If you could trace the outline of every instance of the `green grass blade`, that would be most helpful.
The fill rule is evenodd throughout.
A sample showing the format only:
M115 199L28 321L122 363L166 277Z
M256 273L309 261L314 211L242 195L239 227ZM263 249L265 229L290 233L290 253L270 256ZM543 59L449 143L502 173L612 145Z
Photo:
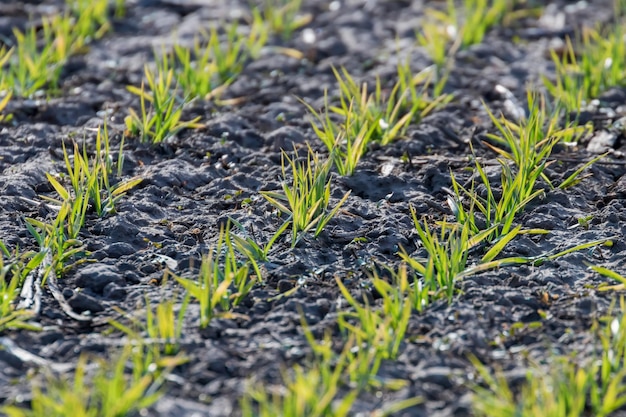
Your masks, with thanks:
M616 281L626 285L626 277L623 276L614 271L611 270L604 267L588 264L587 264L589 268L603 276L610 278Z
M521 225L519 225L505 235L500 237L497 243L491 247L489 251L482 257L481 262L484 263L492 261L504 248L510 241L518 235L521 229Z

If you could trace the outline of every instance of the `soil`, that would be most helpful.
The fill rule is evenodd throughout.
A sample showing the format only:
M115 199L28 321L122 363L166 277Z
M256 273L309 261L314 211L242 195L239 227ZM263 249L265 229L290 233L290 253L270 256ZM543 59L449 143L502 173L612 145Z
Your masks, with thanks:
M63 296L76 314L89 313L92 320L83 323L67 315L46 288L43 293L39 332L5 331L0 338L0 403L30 399L30 380L40 366L70 372L81 353L109 354L124 341L120 333L112 332L107 320L121 318L113 307L140 314L146 294L154 304L165 297L181 298L182 290L170 281L160 286L167 260L176 274L191 276L229 218L237 219L259 242L266 242L283 222L258 191L279 189L281 149L302 148L308 140L319 153L327 154L310 126L310 117L298 98L322 109L325 88L337 92L332 67L344 66L355 77L372 82L378 73L389 87L398 61L408 57L415 72L432 64L425 52L413 43L426 7L443 7L443 2L363 0L306 0L303 9L313 20L288 41L272 37L270 44L304 51L305 59L295 59L270 48L247 66L224 96L240 99L228 106L196 101L185 110L185 118L201 116L205 129L182 132L157 146L126 139L124 176L142 175L144 180L118 204L118 213L101 219L91 212L81 236L93 261L76 266L57 281ZM497 166L495 154L480 142L493 128L481 101L495 112L525 105L527 85L541 85L540 76L554 74L548 50L580 27L608 21L612 13L611 1L577 2L546 2L542 17L530 16L489 31L483 43L459 52L445 92L454 94L453 102L409 128L406 137L383 147L373 145L351 177L334 176L333 201L352 191L346 205L318 238L307 236L292 250L287 234L277 242L264 268L264 280L236 310L238 319L214 319L207 329L199 330L197 304L190 305L180 345L191 361L174 370L162 398L145 416L237 416L238 402L249 378L277 385L283 369L306 361L309 349L300 324L301 311L316 335L330 329L338 342L342 339L334 323L344 304L334 278L341 277L353 293L372 298L367 267L376 262L399 265L399 246L414 254L419 246L409 207L433 221L453 218L446 202L451 170L462 182L471 178L470 143L488 165ZM358 398L353 415L364 415L394 401L420 395L425 402L398 414L416 416L471 416L468 383L475 373L468 358L471 353L490 367L502 369L512 382L521 381L530 363L548 364L552 353L589 355L596 338L590 326L608 311L616 293L595 290L605 279L587 269L586 262L625 272L626 247L622 238L626 226L624 136L613 124L626 114L626 89L613 88L583 114L596 128L577 148L557 149L546 175L557 183L594 156L600 132L615 132L608 156L588 169L583 183L565 191L546 189L545 197L530 204L517 221L526 228L546 228L550 234L518 237L507 248L506 255L536 255L611 236L615 245L571 254L537 267L509 267L472 276L459 283L460 292L449 305L445 299L434 303L421 313L414 312L398 360L383 363L380 378L397 378L408 382L402 390L366 393ZM126 17L114 21L113 31L91 45L84 55L73 57L63 72L60 95L47 99L13 99L9 108L15 120L0 130L0 239L10 248L37 249L25 225L26 216L44 220L54 214L29 201L55 195L44 174L64 171L61 143L83 138L92 150L97 128L106 116L115 147L121 138L128 109L139 104L126 85L139 85L154 48L179 38L187 41L213 24L234 18L243 21L250 11L246 1L129 0ZM11 39L11 29L61 6L59 1L0 4L0 36ZM580 218L589 218L587 228L578 223ZM16 354L18 347L35 356Z

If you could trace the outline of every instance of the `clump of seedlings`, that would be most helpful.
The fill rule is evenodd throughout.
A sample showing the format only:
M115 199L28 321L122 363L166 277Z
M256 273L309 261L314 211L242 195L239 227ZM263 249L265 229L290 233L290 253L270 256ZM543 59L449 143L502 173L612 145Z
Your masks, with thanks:
M154 404L163 394L163 388L167 375L177 366L187 361L184 357L176 357L162 358L156 362L149 361L143 346L128 346L121 350L113 361L96 358L90 361L86 355L80 355L73 377L69 380L48 373L45 383L32 382L32 397L28 408L18 404L3 407L1 411L9 417L38 417L46 415L52 417L78 416L91 417L121 417L136 413ZM130 376L126 371L127 366L133 367Z
M442 92L448 78L442 76L432 85L433 95L429 92L432 79L438 76L432 67L413 75L407 62L397 66L397 81L388 93L384 93L381 78L377 77L373 90L369 89L367 83L359 85L345 68L333 70L339 86L339 105L331 105L325 94L325 112L318 112L309 105L303 102L315 120L312 124L313 130L329 151L335 166L340 175L352 175L360 159L367 151L370 143L375 142L384 146L404 136L411 123L419 123L424 117L448 103L453 97Z
M566 38L564 54L559 55L555 50L550 51L555 68L555 76L553 80L544 75L542 79L545 87L558 103L568 112L578 112L593 99L611 87L626 85L626 46L624 42L624 29L622 23L617 23L604 30L597 30L586 27L583 28L578 40L579 48L574 46L574 41L570 38Z
M250 257L243 261L238 258L231 239L230 224L225 228L221 229L216 245L213 250L203 257L197 279L186 278L174 275L174 279L187 291L188 296L199 303L200 311L200 328L206 328L214 317L228 318L233 316L231 312L232 307L237 306L248 294L257 282L262 280L261 271L255 259Z
M254 20L262 23L272 32L280 36L285 42L291 38L294 31L310 23L312 19L312 15L308 14L301 14L302 0L264 0L261 6L253 8L252 12Z
M349 190L334 207L330 210L331 180L332 159L322 162L317 154L307 145L307 158L301 162L297 149L294 149L294 156L290 157L283 150L282 157L282 192L262 191L261 195L281 213L288 216L287 221L291 223L292 247L296 246L302 234L312 230L315 237L319 236L330 220L334 217L350 195Z
M510 122L503 117L498 118L489 112L492 121L500 134L488 134L489 139L496 144L484 143L499 155L498 161L501 169L501 191L497 194L483 167L475 158L475 167L480 181L486 190L486 196L481 196L474 190L474 184L468 189L460 185L451 172L454 195L447 201L460 224L468 223L473 234L480 231L479 220L476 216L480 214L486 228L496 227L489 240L502 237L513 229L514 220L523 210L527 204L544 194L544 190L537 188L538 180L544 180L550 188L554 186L544 173L545 168L552 163L549 158L555 145L561 141L572 142L584 132L585 127L559 127L559 119L558 112L548 113L544 102L529 93L529 115L525 120L518 122ZM585 164L562 182L558 188L566 188L576 184L582 171L599 159L598 157ZM541 229L525 233L544 233ZM468 206L463 204L464 197L470 201Z
M482 382L473 384L473 410L477 416L513 416L530 417L539 415L552 417L565 416L579 417L591 414L595 416L609 416L626 405L626 385L624 381L626 374L626 317L623 313L614 317L608 316L603 320L604 325L595 324L591 331L597 335L598 342L591 357L580 359L575 355L561 355L552 358L549 371L537 365L532 366L528 372L519 394L515 394L506 378L500 373L493 374L474 357L473 362ZM620 310L624 312L624 298L620 302Z
M145 70L145 76L148 88L147 90L143 81L140 88L128 86L128 91L140 97L140 114L130 109L130 115L126 117L125 121L127 129L127 135L138 136L142 142L160 143L169 137L174 135L181 130L189 128L200 128L204 126L199 123L200 116L188 121L181 120L185 100L180 101L176 94L177 86L174 80L174 73L171 68L166 72L158 71L154 74L146 65Z
M52 93L58 90L61 72L69 57L82 51L90 42L103 36L111 27L108 15L108 1L104 0L91 1L79 0L68 0L66 4L68 10L62 14L42 18L40 30L34 25L24 31L14 28L13 33L15 40L12 48L8 49L4 47L0 48L0 92L9 91L20 97L30 97L40 93L44 89Z

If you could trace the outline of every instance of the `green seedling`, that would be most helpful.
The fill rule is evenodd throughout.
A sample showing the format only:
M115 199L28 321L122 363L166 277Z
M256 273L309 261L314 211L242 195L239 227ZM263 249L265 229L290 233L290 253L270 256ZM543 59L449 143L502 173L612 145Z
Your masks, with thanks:
M550 155L554 146L559 142L570 143L575 143L582 137L589 132L590 126L567 126L563 128L559 127L559 118L558 111L549 112L543 97L534 95L529 89L527 97L529 113L528 119L517 122L511 122L502 116L498 118L485 106L491 119L499 134L488 134L488 138L497 145L493 146L488 141L484 144L506 159L515 163L519 171L525 173L527 177L528 189L532 189L537 178L533 174L533 167L542 166ZM538 173L549 185L553 185L542 171ZM528 195L529 191L523 193Z
M84 224L85 216L88 207L92 207L99 217L103 217L115 213L115 207L118 201L130 190L142 182L142 178L136 177L121 181L112 186L110 177L113 173L114 164L110 149L108 131L106 125L97 131L95 155L89 159L85 145L81 154L78 149L78 144L74 144L73 158L71 159L63 143L64 156L68 178L70 183L72 192L61 184L54 176L47 174L48 180L59 195L60 200L45 197L43 198L59 206L67 201L81 213L80 220L73 229L76 232L71 234L72 238L76 238L80 229ZM123 161L123 140L120 145L117 163L117 172L121 172Z
M122 417L135 414L155 403L163 394L162 388L166 377L174 367L184 362L184 357L165 358L146 367L142 366L143 349L128 346L122 351L117 359L112 362L99 359L89 362L86 356L80 355L72 381L49 375L43 387L33 382L32 391L32 398L28 409L12 405L3 407L2 412L9 417L65 417L70 415L80 417ZM132 362L133 375L128 375L124 372L128 362ZM97 365L96 372L90 375L87 371Z
M307 337L317 348L317 355L310 366L306 368L296 365L289 371L283 372L283 380L284 388L272 392L262 383L250 384L241 402L242 413L243 417L273 417L278 415L288 417L304 416L317 417L343 417L347 416L359 393L358 389L350 389L343 396L341 390L343 377L348 370L349 362L349 349L353 347L353 343L347 343L342 353L337 358L330 346L330 340L328 336L322 343L317 343L307 328Z
M312 356L305 367L296 366L283 373L282 387L274 389L260 383L250 384L241 402L243 416L273 417L278 415L287 417L310 416L331 417L351 415L351 409L359 394L371 386L380 392L381 388L398 387L406 385L404 381L378 381L376 377L382 358L379 350L375 348L377 341L370 347L361 344L353 334L348 337L340 353L335 353L330 336L327 332L320 342L314 336L302 318L302 328L313 352ZM421 398L411 398L391 404L386 404L381 410L372 410L372 415L383 416L390 415L420 403Z
M576 52L571 39L566 39L565 53L560 57L555 51L551 51L552 57L556 72L556 77L554 82L546 77L542 77L544 85L550 94L569 112L577 112L588 103L590 99L596 98L610 87L626 85L626 46L623 41L624 35L624 29L622 24L617 23L610 30L602 32L584 27L581 36L581 51Z
M52 53L51 57L53 62L57 64L57 68L59 72L70 56L79 53L88 41L77 30L77 22L71 14L66 13L62 15L55 15L49 19L49 29L51 36L45 33L43 38L44 48L50 45ZM58 76L54 78L58 81ZM52 85L56 88L56 83Z
M189 300L187 295L178 313L179 314L175 314L173 300L168 300L162 301L157 305L155 314L152 311L152 307L146 297L146 330L148 335L151 339L164 340L164 354L171 355L178 353L179 347L177 341L181 339L183 320Z
M527 417L539 415L548 417L575 416L582 416L589 379L587 373L582 369L578 369L564 361L554 361L551 376L544 376L540 370L529 371L526 378L526 382L518 401L504 376L500 374L493 376L486 367L474 359L473 361L478 373L482 378L487 388L478 385L474 386L473 411L476 416L514 416Z
M253 12L253 17L251 22L249 25L248 34L246 42L246 51L250 58L255 59L259 58L268 41L271 34L271 29L262 19L262 15Z
M48 87L57 88L60 73L68 58L72 55L83 52L84 48L91 39L86 38L79 31L83 25L83 19L75 19L68 13L61 15L55 15L49 19L49 30L52 34L52 37L44 32L44 46L42 51L46 51L46 47L51 47L50 64L54 64L55 72L51 73L52 81ZM20 45L18 37L18 50ZM30 52L34 53L35 49Z
M5 281L11 281L15 278L18 286L22 284L26 277L42 263L45 253L29 251L22 253L17 247L11 252L4 243L0 240L0 263L1 261L0 271L5 279Z
M354 333L348 333L343 346L343 351L338 355L346 360L346 369L343 376L349 381L352 387L356 387L359 392L364 390L371 386L371 384L379 370L382 359L381 351L374 346L370 346L362 345L358 339L358 332ZM307 341L313 353L313 363L333 363L337 355L334 350L330 332L326 331L321 341L318 341L314 336L301 313L301 325ZM382 332L377 335L381 336Z
M69 33L69 41L68 45L70 54L79 54L85 52L85 47L93 41L101 38L112 29L111 23L109 17L109 4L108 0L66 0L67 13L57 19L53 26L61 26L65 27L64 33Z
M417 219L415 211L411 206L413 220L421 242L427 255L427 258L412 258L402 247L400 253L401 258L422 278L417 294L410 294L415 300L414 304L416 309L428 299L437 299L445 295L450 302L456 291L455 286L456 281L477 273L506 266L526 264L537 267L571 253L602 246L610 246L614 243L611 238L601 239L573 246L562 250L558 249L535 256L529 257L510 257L496 259L505 248L507 244L522 232L521 226L517 226L509 231L506 235L501 235L488 246L477 264L470 266L468 262L469 251L478 245L487 242L498 225L482 230L476 234L471 234L467 223L462 225L442 223L439 236L431 231L425 219L422 226ZM524 231L539 233L541 230Z
M459 223L469 225L472 234L478 233L483 229L478 225L482 223L477 214L477 210L482 216L486 228L492 230L489 240L496 239L507 234L514 228L513 223L514 219L525 207L531 201L544 194L544 190L534 190L528 188L528 179L524 177L522 173L514 173L506 162L501 162L502 171L501 178L501 193L497 196L481 164L476 160L476 170L486 190L487 195L483 198L475 192L473 183L469 190L460 185L451 172L451 176L455 198L449 198L448 202ZM463 196L468 196L471 205L467 208L462 204ZM533 175L539 176L544 167L540 166L533 170ZM548 233L543 230L530 230L525 233ZM533 191L528 194L521 194L529 191Z
M58 194L61 199L57 199L43 196L44 199L51 202L59 211L59 213L68 212L67 215L62 216L66 223L68 239L74 239L78 238L80 231L85 224L86 216L89 206L89 197L85 189L81 189L74 195L70 194L69 190L62 186L51 174L47 173L48 180ZM82 177L81 180L84 181L87 177ZM76 147L75 154L78 154ZM88 185L82 183L79 185Z
M180 349L178 342L181 339L183 322L189 301L189 296L185 297L182 304L177 314L174 310L174 303L171 299L161 300L154 310L147 296L145 298L145 321L140 320L126 313L120 309L114 307L114 309L132 323L130 327L115 320L110 321L111 325L124 333L135 341L141 341L142 344L159 346L159 351L161 351L166 355L174 355L178 353Z
M332 160L320 161L319 156L308 145L307 150L307 158L305 162L300 162L298 151L294 148L294 157L290 158L283 150L282 157L282 192L261 191L261 195L281 213L288 215L292 225L292 248L297 244L301 235L314 229L314 237L318 236L331 219L335 216L350 194L349 190L335 206L329 211L331 187L331 180L330 171L332 164ZM290 175L286 172L289 167ZM291 184L288 183L291 176Z
M427 10L427 19L422 23L420 31L416 31L417 44L424 49L438 70L444 69L452 56L453 56L460 45L460 37L456 42L452 43L451 32L451 27L438 23L436 17L438 12L434 12L431 10Z
M301 100L318 123L312 122L312 126L316 134L328 149L335 166L340 175L352 175L361 157L366 153L369 144L373 141L385 145L404 135L410 123L419 122L422 118L449 102L452 97L442 92L448 76L441 77L433 87L435 99L431 99L428 90L435 72L432 67L413 76L409 64L405 63L397 66L397 81L389 93L383 93L382 81L377 77L374 91L370 91L365 83L360 87L344 67L339 71L333 68L334 73L339 85L339 106L331 106L325 94L325 113L318 112L308 104ZM334 121L335 116L339 117L340 123Z
M400 346L407 328L412 309L412 303L403 295L407 288L402 289L393 286L375 276L372 279L373 286L383 298L381 310L374 309L366 301L364 305L357 301L350 293L338 277L336 280L341 292L353 311L341 311L337 320L340 329L344 332L355 336L357 341L369 348L375 348L382 359L393 359L397 357Z
M432 66L428 67L414 75L407 60L404 64L399 64L397 68L397 75L398 81L392 92L396 94L396 102L401 104L402 111L406 111L413 112L414 116L412 122L418 123L429 114L439 109L449 103L454 97L450 94L444 94L443 90L447 81L449 73ZM427 90L432 86L432 97Z
M231 239L230 226L221 229L215 249L202 258L199 275L195 280L181 277L174 275L175 280L182 285L191 297L200 303L200 328L206 328L214 317L233 317L230 313L231 308L239 304L249 293L257 281L261 280L261 273L258 265L254 260L248 259L248 262L242 263L237 259Z
M208 47L203 49L200 44L200 39L194 40L193 54L192 58L192 49L186 48L180 45L175 45L172 53L167 54L163 52L160 59L155 56L155 60L159 66L158 72L166 74L172 69L177 82L183 92L183 96L190 100L196 97L207 99L216 94L218 88L222 84L217 75L215 66L212 60L211 50Z
M548 116L543 102L539 103L530 92L528 98L530 116L525 120L514 124L503 117L499 119L489 112L492 120L500 134L488 134L488 138L496 144L484 142L486 146L493 150L500 156L498 160L501 170L501 191L497 195L482 165L475 159L476 172L486 190L486 197L478 196L474 191L474 183L469 190L459 184L452 173L451 176L455 198L450 198L448 202L458 221L463 224L468 223L473 234L481 230L477 225L476 210L483 215L487 228L497 226L490 239L505 235L513 228L513 222L526 205L545 193L540 189L536 189L537 182L541 177L550 187L554 187L543 171L553 162L548 160L555 145L561 141L571 142L576 140L582 134L580 129L571 127L563 129L558 128L557 113ZM599 157L586 164L563 181L559 187L564 188L572 186L577 182L582 171L599 158ZM464 207L462 203L463 196L469 197L470 208ZM546 231L537 230L525 232L542 233Z
M17 95L23 97L29 97L44 88L57 88L62 67L69 54L70 33L67 32L67 25L61 24L61 17L55 18L43 18L41 32L34 26L24 32L17 29L13 30L17 45L13 49L14 53L7 62L7 66L2 75L3 84L9 87ZM39 43L44 44L41 48Z
M447 0L445 11L427 9L427 23L423 26L421 36L418 36L418 42L423 43L432 39L435 43L431 45L432 51L431 56L436 63L435 59L442 62L441 57L446 55L445 51L447 44L455 43L450 49L453 54L458 48L466 48L475 44L481 43L488 30L506 20L507 15L512 15L512 10L515 2L503 0L463 0L462 4L461 13L458 13L454 0Z
M127 10L126 5L126 0L115 0L114 5L114 17L117 19L121 19L125 17L126 15Z
M591 222L594 218L594 215L587 215L589 216L578 217L577 220L577 224L574 225L570 227L570 229L574 229L578 227L580 227L584 229L585 230L589 230Z
M587 264L590 269L603 276L611 279L620 283L616 285L603 285L598 288L601 291L606 291L610 290L614 291L618 291L626 289L626 277L622 275L617 272L604 267L599 266L595 265Z
M389 349L395 344L400 344L402 340L394 341L390 340L395 335L402 336L387 328L378 318L383 318L384 313L380 310L377 318L373 318L377 325L375 331L368 331L348 322L349 318L343 317L347 320L339 320L338 324L346 334L345 344L339 360L345 355L346 365L343 378L349 386L356 389L358 393L368 390L373 389L379 392L384 389L395 390L401 389L407 385L407 381L398 379L380 378L378 372L383 361L389 358ZM303 320L303 329L307 340L314 353L313 366L317 363L327 364L336 361L336 356L328 332L320 343L316 340ZM376 415L387 415L395 410L399 411L422 402L420 398L414 397L392 404L386 404L383 409L372 411ZM360 310L354 315L365 317L366 312ZM402 316L407 316L404 303L402 309ZM354 301L354 307L362 308L358 302ZM366 326L370 327L374 322L365 321ZM386 318L388 323L393 322L392 318ZM406 325L402 323L400 327L406 329ZM405 317L402 322L409 321Z
M15 48L8 48L4 45L0 47L0 68L4 68L8 62L15 50ZM9 86L7 85L6 76L5 72L3 70L0 74L0 91L5 92Z
M8 92L4 97L0 99L0 123L7 123L11 121L13 116L11 115L13 114L8 114L4 113L4 111L8 104L11 98L12 94L12 92ZM1 68L2 64L0 61L0 66Z
M593 158L579 168L567 178L559 184L558 189L565 189L569 188L578 184L585 178L591 174L585 175L580 175L590 167L596 162L608 155L608 153L604 153Z
M397 270L391 268L391 267L383 265L387 274L389 274L392 287L388 288L390 284L383 280L375 273L375 278L374 285L378 292L386 302L392 302L394 298L399 299L401 294L409 301L413 309L418 312L422 312L436 296L424 283L424 279L417 276L413 268L410 272L406 262L402 262ZM391 288L401 292L389 297ZM378 289L378 286L383 286L384 288ZM391 300L387 301L388 297Z
M3 77L3 83L10 87L15 94L24 97L28 97L45 88L53 90L57 88L62 68L70 54L83 45L85 41L72 31L77 27L68 15L42 19L42 27L40 31L34 26L24 32L14 28L14 35L16 40L15 53L9 61Z
M261 246L253 238L249 236L244 226L236 220L229 218L229 222L235 226L244 237L239 236L233 233L231 234L231 238L235 247L238 251L249 259L256 261L265 262L269 261L268 256L273 246L280 237L287 229L291 223L290 221L285 221L282 225L274 234L270 239L265 246Z
M569 247L563 250L557 249L535 256L525 257L510 257L494 260L491 251L487 252L482 258L480 263L466 270L461 277L504 266L519 265L523 264L538 267L546 263L567 255L571 253L582 251L587 249L592 250L599 246L607 246L609 247L613 245L613 238L604 238Z
M0 49L0 118L0 123L9 122L12 120L12 115L5 112L5 110L13 94L11 86L8 83L5 78L4 71L2 70L9 59L13 53L14 49L7 49L4 45Z
M478 416L508 416L533 417L539 415L548 417L609 416L626 405L626 385L624 381L626 374L626 318L623 314L619 317L606 318L602 327L594 330L598 335L599 342L596 351L591 358L580 360L565 356L554 357L549 372L537 367L528 372L526 381L519 395L515 395L504 377L498 373L494 377L488 369L474 358L472 360L485 386L474 385L473 412ZM620 304L623 310L624 304L623 297Z
M404 134L409 124L414 118L420 106L426 107L424 100L409 104L409 100L413 97L405 90L401 90L401 81L395 84L388 96L384 96L381 79L377 76L374 91L369 90L366 83L359 85L344 67L340 72L333 67L333 71L338 82L340 94L340 106L331 106L330 110L344 119L352 118L354 123L343 125L352 128L351 136L356 137L364 125L376 126L372 134L371 139L386 145ZM410 72L407 67L398 66L398 70L405 84L414 88L415 84L412 79L408 79ZM423 98L423 94L416 97ZM417 94L417 90L413 91Z
M290 39L294 31L302 27L311 22L312 18L311 14L299 15L302 4L302 0L264 0L263 4L261 8L256 7L252 8L253 20L263 22L272 32L281 36L285 42Z
M158 68L158 73L166 74L172 69L178 86L182 89L182 94L185 100L190 100L197 97L207 99L219 96L222 91L235 80L249 59L258 56L260 50L266 42L268 36L267 31L262 30L262 26L252 25L247 36L240 33L238 24L233 23L228 28L225 34L225 39L221 39L218 30L214 27L201 38L196 38L192 48L176 45L171 53L162 52L161 57L156 57Z
M425 18L421 25L420 31L416 32L417 44L424 48L437 68L441 70L450 64L454 56L459 49L465 49L472 45L481 43L488 31L492 28L501 24L506 26L515 20L524 17L541 15L541 8L527 8L515 9L520 2L516 1L496 0L462 0L462 7L457 7L454 0L447 0L445 11L428 8L425 13Z
M62 69L70 56L84 51L84 47L91 41L100 37L110 29L108 18L108 2L103 0L96 1L76 0L67 1L68 10L65 14L48 17L43 17L40 28L33 25L24 32L18 29L13 29L15 40L15 45L9 52L4 48L0 49L0 67L3 71L0 75L0 87L4 90L11 90L16 96L25 97L30 97L45 89L49 91L57 91Z
M284 393L272 393L261 383L248 389L241 403L242 416L247 417L301 416L322 417L341 417L349 415L349 411L356 398L356 389L341 398L338 390L339 380L344 369L345 363L337 363L332 371L328 365L306 369L296 364L289 372L283 372ZM340 405L334 405L329 401L336 401L340 400Z
M311 123L313 130L330 152L330 158L339 174L343 176L349 176L353 174L361 158L367 150L369 144L373 139L374 132L379 128L379 121L372 122L360 120L354 109L354 102L350 102L345 120L342 124L337 124L332 120L328 111L329 106L326 93L325 96L325 111L323 115L315 111L311 105L301 101L318 122L320 127L313 120ZM360 129L356 129L360 123Z
M64 203L59 209L57 215L53 221L49 223L30 218L26 218L26 227L35 239L41 250L45 255L43 265L45 270L42 281L42 286L50 274L53 273L57 276L62 276L70 269L86 261L83 257L88 253L80 240L67 236L75 231L74 227L77 223L76 218L81 214L71 212L72 208L69 203ZM74 258L80 258L75 261Z
M462 40L461 47L465 47L476 44L481 43L485 36L488 30L502 23L507 15L512 11L515 1L499 0L463 0L463 6L464 18L457 20L457 32ZM452 14L455 7L453 0L448 0L448 9Z
M64 156L67 172L66 176L71 187L67 188L55 177L47 173L48 180L60 198L43 197L49 204L50 209L57 211L56 219L49 223L30 218L26 219L28 229L35 238L41 249L49 260L46 264L44 279L53 271L57 276L62 275L70 268L85 260L67 264L75 257L85 254L83 245L78 238L85 221L88 210L92 206L99 216L103 216L114 212L116 202L129 190L143 180L137 177L111 185L109 178L113 170L113 159L111 155L106 124L103 129L99 129L96 141L96 155L89 161L85 146L81 155L78 149L78 145L74 143L74 155L71 159L64 145ZM119 173L123 162L122 142L117 161Z
M66 4L74 19L72 19L73 27L73 49L77 51L92 40L101 38L104 34L111 30L111 25L109 19L109 2L106 0L66 0Z
M445 296L450 303L457 291L456 281L470 273L468 262L469 251L476 246L486 241L494 230L495 226L472 235L469 224L454 224L442 223L439 235L431 230L424 218L422 225L418 220L415 209L411 206L411 212L416 230L427 256L423 258L413 258L401 247L400 256L423 280L422 291L428 291L431 298L439 298ZM482 261L485 262L492 261L519 232L521 228L518 226L501 237L488 251Z
M376 291L382 301L381 310L385 317L389 317L393 319L392 324L392 328L401 328L404 321L408 326L408 316L411 314L406 312L402 299L416 289L411 286L417 281L409 282L407 265L402 263L398 272L393 271L388 268L387 269L391 274L391 283L379 277L376 271L374 271L371 281L373 287ZM410 303L412 309L417 305ZM407 297L410 301L413 297Z
M133 109L129 109L130 115L125 118L128 135L138 135L141 141L157 144L184 129L197 129L203 127L199 122L200 116L188 121L181 121L184 102L179 103L176 94L177 87L173 79L174 73L172 69L164 72L153 73L146 65L145 70L145 76L148 87L147 91L143 80L140 88L132 86L126 87L130 92L140 97L141 115L137 114ZM150 109L146 106L150 102Z
M243 70L245 62L249 59L249 52L248 47L254 51L261 47L265 43L266 39L260 39L248 38L240 34L236 24L231 24L226 33L226 37L225 41L220 41L216 27L212 28L208 40L208 47L211 52L216 73L220 82L225 85L229 85L239 73ZM253 42L259 42L261 46L253 45Z
M16 305L20 292L21 286L27 275L41 264L45 255L43 252L36 253L32 252L20 253L18 247L11 252L7 248L4 243L0 241L0 335L4 330L11 329L41 330L34 324L28 323L28 319L32 318L32 313L22 310L17 309Z
M600 359L595 363L596 368L591 370L590 375L591 394L590 399L591 407L598 416L607 416L626 405L626 384L623 379L626 375L626 318L625 309L626 305L623 295L619 301L621 313L613 317L607 316L593 329L596 333L600 342L598 355ZM614 303L610 311L614 311Z
M116 168L118 178L121 174L123 169L124 157L123 149L124 145L124 138L120 142L117 159L114 165L107 125L106 122L97 132L94 156L91 160L91 169L87 164L88 159L84 147L82 157L83 171L86 175L85 181L88 185L88 194L94 209L98 216L103 217L115 213L116 204L129 191L141 183L144 179L138 176L112 184L111 179ZM70 162L66 153L64 153L67 170L72 180L72 184L75 194L79 193L80 188L80 181L75 172L78 167L77 159L81 159L77 155L75 147L74 158L74 173L70 168Z

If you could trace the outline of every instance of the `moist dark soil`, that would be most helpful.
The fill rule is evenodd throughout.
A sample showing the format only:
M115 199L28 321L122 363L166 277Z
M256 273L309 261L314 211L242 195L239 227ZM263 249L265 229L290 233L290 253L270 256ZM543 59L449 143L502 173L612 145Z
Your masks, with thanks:
M226 105L197 101L186 107L185 118L201 116L204 129L183 131L159 145L140 144L137 138L126 138L124 177L143 176L143 182L120 200L116 214L101 218L90 212L80 237L91 255L57 281L63 296L75 313L92 318L84 323L67 315L45 287L40 315L34 320L43 326L43 331L4 331L0 338L0 403L29 402L31 379L42 378L42 369L64 370L69 375L82 352L110 356L126 339L108 324L109 319L124 320L113 307L141 316L148 295L153 305L166 298L181 300L183 290L170 280L161 286L166 266L178 275L192 277L229 217L238 221L261 243L267 242L283 221L258 191L280 189L282 150L305 149L307 142L322 155L328 155L310 126L310 116L298 98L321 110L325 91L338 93L332 67L344 66L356 79L372 82L378 74L389 88L398 62L408 57L414 72L432 65L428 55L414 41L426 7L443 7L444 2L361 0L304 0L303 13L311 13L312 21L288 40L272 37L269 45L293 48L305 54L300 60L270 48L246 67L222 98L237 99ZM400 247L417 254L420 242L411 220L410 206L431 222L454 219L446 202L453 172L462 183L470 180L473 166L470 144L488 167L497 168L496 155L481 142L494 129L482 102L494 112L526 106L526 88L554 75L549 51L583 26L611 21L611 1L577 2L556 1L526 6L545 6L541 15L528 16L489 31L483 43L458 52L445 93L455 94L452 102L409 128L405 136L386 146L371 146L353 176L333 178L333 203L350 190L348 202L318 238L306 235L293 250L287 233L278 240L263 266L264 278L235 310L236 318L216 318L205 330L199 330L198 306L192 303L186 316L180 345L190 362L175 369L162 398L145 416L236 416L245 385L252 378L270 385L279 384L282 370L308 361L310 351L301 326L302 313L316 335L330 331L338 343L343 339L336 326L337 314L346 308L334 277L340 277L354 294L375 300L369 285L371 265L379 263L398 267ZM507 267L465 278L452 302L438 300L420 313L414 312L397 360L383 363L379 377L405 380L404 389L362 394L352 410L359 416L405 398L420 396L424 402L402 413L413 416L471 416L469 382L475 373L468 357L474 355L491 368L502 369L512 382L519 382L532 362L548 365L553 354L589 355L597 339L590 327L608 312L616 293L595 290L605 279L587 269L586 262L625 272L626 246L622 238L626 225L623 132L613 124L626 114L626 89L615 88L603 94L582 117L594 123L595 131L576 146L556 149L546 175L556 184L599 152L611 153L586 171L583 182L564 191L541 184L546 196L531 203L516 220L525 228L548 228L550 234L518 236L506 249L505 255L533 256L612 236L615 245L574 253L539 266ZM245 1L129 0L125 17L114 20L113 31L90 45L83 55L73 57L62 74L60 94L46 99L12 99L9 108L15 119L0 130L0 238L9 248L38 249L23 220L27 217L48 221L54 214L35 202L54 193L44 174L64 172L62 143L84 142L93 150L96 129L106 117L114 148L120 143L129 106L138 108L138 99L127 91L127 85L140 85L145 64L152 61L154 48L188 40L215 24L235 19L244 24L251 11ZM60 2L5 2L0 5L0 35L9 42L13 26L24 28L29 22L60 7ZM603 146L597 135L613 131L613 141ZM489 168L496 184L500 176Z

